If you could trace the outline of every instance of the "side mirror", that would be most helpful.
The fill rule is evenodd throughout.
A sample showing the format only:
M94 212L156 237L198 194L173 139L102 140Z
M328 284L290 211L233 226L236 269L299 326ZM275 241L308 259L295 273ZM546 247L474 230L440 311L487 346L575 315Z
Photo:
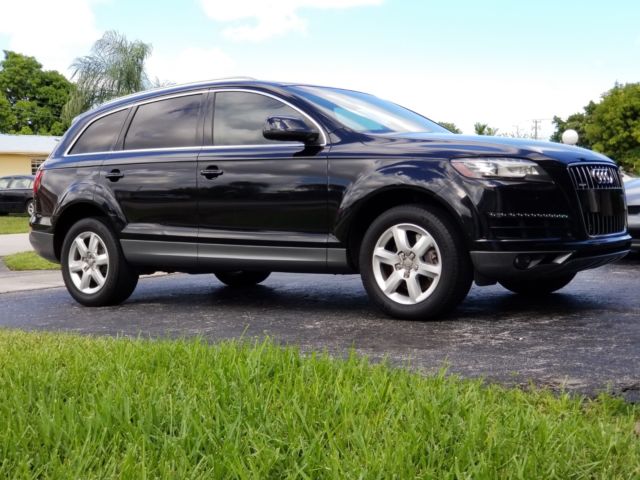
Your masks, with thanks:
M319 132L309 127L303 120L294 117L280 116L270 116L265 122L263 129L263 135L266 139L284 141L299 141L306 144L315 143L319 137Z

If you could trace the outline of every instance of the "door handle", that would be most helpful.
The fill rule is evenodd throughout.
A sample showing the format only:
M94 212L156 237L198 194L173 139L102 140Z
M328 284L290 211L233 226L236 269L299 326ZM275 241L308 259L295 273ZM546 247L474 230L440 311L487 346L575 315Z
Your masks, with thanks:
M117 169L114 169L105 175L106 178L113 182L118 181L119 179L124 177L124 173Z
M217 168L217 166L209 166L200 171L200 176L201 175L208 179L209 179L215 178L224 174L223 170Z

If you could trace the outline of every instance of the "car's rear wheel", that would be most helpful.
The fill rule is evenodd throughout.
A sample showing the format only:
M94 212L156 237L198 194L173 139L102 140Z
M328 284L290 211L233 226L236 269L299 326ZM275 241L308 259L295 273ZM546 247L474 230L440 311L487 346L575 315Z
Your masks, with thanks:
M25 209L27 214L31 217L35 212L35 204L33 199L31 199L26 202L26 206Z
M247 271L241 270L239 271L234 271L218 272L214 275L223 283L232 287L245 287L257 285L265 280L270 276L271 272L261 271Z
M438 209L417 205L406 205L393 208L380 215L371 225L365 235L360 249L359 264L364 286L371 300L389 315L404 319L429 319L448 312L464 299L470 288L473 277L471 261L458 232L447 216Z
M128 298L134 290L137 284L139 275L126 261L118 241L114 234L104 221L98 218L88 218L79 221L73 225L67 233L63 243L61 255L61 263L63 278L68 291L75 300L86 306L102 306L119 304Z
M523 295L534 296L540 296L550 294L561 289L570 283L574 278L576 273L569 274L551 277L543 277L533 280L506 280L500 281L501 285L512 292Z

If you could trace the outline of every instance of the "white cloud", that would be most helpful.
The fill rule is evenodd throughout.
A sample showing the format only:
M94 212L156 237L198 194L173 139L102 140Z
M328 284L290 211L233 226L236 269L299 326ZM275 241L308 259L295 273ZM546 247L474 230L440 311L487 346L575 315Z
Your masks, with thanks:
M298 14L300 9L342 9L360 6L379 5L384 0L238 0L229 2L225 0L201 0L201 4L207 16L216 21L234 24L223 29L223 35L233 40L257 42L275 36L279 36L292 31L306 32L307 21Z
M101 32L97 29L94 14L91 7L97 2L90 0L20 0L3 2L0 17L0 35L8 37L8 49L34 57L44 65L45 69L55 69L66 75L70 74L68 69L71 62L75 57L86 54L95 40L101 36Z
M154 50L146 65L147 72L152 79L158 78L162 82L167 82L183 83L201 80L237 75L236 66L232 58L218 48L189 47L173 53L161 53Z

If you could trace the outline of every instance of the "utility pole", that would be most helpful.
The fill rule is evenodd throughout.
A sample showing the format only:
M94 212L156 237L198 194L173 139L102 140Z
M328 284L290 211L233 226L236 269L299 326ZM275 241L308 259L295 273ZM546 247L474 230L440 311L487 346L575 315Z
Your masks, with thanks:
M542 119L534 119L533 121L534 139L537 140L538 138L538 130L540 125L542 121Z

